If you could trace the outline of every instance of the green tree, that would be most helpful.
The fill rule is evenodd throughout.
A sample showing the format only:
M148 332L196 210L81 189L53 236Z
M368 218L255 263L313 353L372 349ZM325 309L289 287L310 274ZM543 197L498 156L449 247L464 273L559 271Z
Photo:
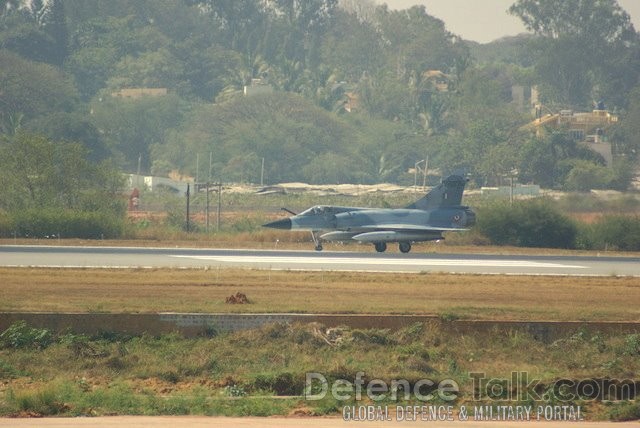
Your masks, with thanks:
M56 68L46 64L26 60L14 53L4 50L0 50L0 97L0 119L5 120L10 116L24 114L24 122L44 114L54 112L70 112L78 106L79 95L70 78Z
M609 187L613 179L613 171L607 167L601 166L585 160L573 161L573 166L569 172L564 182L564 189L571 191L589 191L593 189L604 189Z
M135 172L141 157L142 172L148 172L151 166L150 151L151 145L164 142L167 132L178 125L181 121L183 112L180 99L174 94L162 96L145 96L138 99L123 99L106 95L95 100L91 105L93 112L92 118L95 125L100 131L108 146L115 157L119 166L125 170Z
M623 113L620 121L620 125L614 128L611 138L614 148L615 154L627 157L632 160L637 159L640 154L640 86L636 86L628 95L628 109Z
M585 174L600 174L603 170L595 167L604 167L604 161L600 155L578 144L566 131L554 131L541 138L532 137L522 147L519 163L519 178L521 182L533 182L544 187L560 187L565 185L565 181L574 167L578 166L569 186L582 187L575 181ZM593 165L593 167L586 167L586 165ZM597 187L602 188L603 184ZM589 182L594 182L595 178ZM585 172L587 170L592 172Z
M6 2L5 5L0 5L0 11L4 11L0 15L0 46L12 50L29 59L37 61L42 61L61 66L67 54L68 40L64 8L61 0L51 0L45 3L41 0L21 1Z
M629 16L614 0L517 0L508 11L521 19L527 28L540 36L541 40L532 46L536 52L536 69L542 84L543 95L547 100L567 105L585 106L592 99L601 97L618 103L622 102L619 93L609 91L630 90L629 84L635 84L639 72L637 67L629 67L617 58L623 58L630 50L637 51L638 40ZM598 91L592 91L597 87Z
M265 181L270 182L292 181L304 179L303 168L318 156L330 152L348 157L352 150L349 140L350 129L337 117L295 94L273 93L240 98L221 104L200 106L193 111L179 129L169 133L165 144L153 145L154 166L166 169L168 164L184 172L195 176L197 159L207 159L212 154L214 166L213 177L225 181L231 181L231 176L239 176L232 171L236 165L245 180L255 180L258 176L254 173L249 174L241 171L260 171L261 158L265 158ZM245 170L243 166L250 155L252 166ZM227 174L234 173L227 177L221 174L223 167ZM205 170L204 164L199 167L200 172Z
M122 208L114 196L121 186L121 178L109 164L94 164L88 160L88 152L81 144L66 142L54 142L44 137L24 132L19 132L14 136L0 139L0 167L4 173L0 175L0 208L10 212L35 208L57 208L92 211L102 209L112 210Z
M45 136L54 141L63 141L79 143L87 149L87 154L89 159L96 162L104 160L110 156L111 154L101 133L91 121L90 117L85 112L75 111L70 113L64 112L56 112L41 116L29 122L25 129L35 134Z
M376 9L376 21L382 36L387 42L387 49L393 52L393 58L391 63L398 77L410 78L412 76L418 76L428 70L439 70L445 72L463 73L463 69L454 70L455 66L465 64L460 58L468 56L468 52L459 39L446 30L442 21L432 16L428 15L424 6L415 6L405 10L391 10L385 5Z
M42 22L45 31L51 38L53 42L53 47L52 58L55 65L61 66L66 58L68 53L68 35L66 22L65 11L63 4L63 0L49 0L46 5Z
M20 9L13 6L5 10L5 13L0 16L0 48L10 50L29 60L40 62L55 63L55 42L52 38L39 23L39 12L34 5L32 9L18 1Z
M384 48L384 41L377 32L375 27L369 22L361 20L357 15L338 10L332 26L323 39L321 48L322 62L337 75L336 80L345 80L353 83L357 82L365 75L377 76L386 63L386 57L387 53Z

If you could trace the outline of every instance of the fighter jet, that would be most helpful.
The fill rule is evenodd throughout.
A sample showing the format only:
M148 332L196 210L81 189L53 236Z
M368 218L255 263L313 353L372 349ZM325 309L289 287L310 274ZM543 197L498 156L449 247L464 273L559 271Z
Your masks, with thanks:
M475 224L476 215L468 206L461 205L462 196L467 180L459 175L451 175L420 199L404 208L371 208L316 205L298 214L282 208L294 216L265 224L262 227L291 230L310 230L316 251L322 251L322 241L372 243L378 252L386 251L388 243L398 242L401 253L408 253L411 249L411 244L417 242L443 239L442 232L469 230L465 227Z

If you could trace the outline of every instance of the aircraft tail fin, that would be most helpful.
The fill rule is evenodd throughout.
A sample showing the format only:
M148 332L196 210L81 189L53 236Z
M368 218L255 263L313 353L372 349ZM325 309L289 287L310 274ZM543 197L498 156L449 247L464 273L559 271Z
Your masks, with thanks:
M432 189L423 197L407 207L409 209L419 209L424 210L442 207L460 206L465 185L468 180L462 176L458 175L451 175L445 179L438 185Z

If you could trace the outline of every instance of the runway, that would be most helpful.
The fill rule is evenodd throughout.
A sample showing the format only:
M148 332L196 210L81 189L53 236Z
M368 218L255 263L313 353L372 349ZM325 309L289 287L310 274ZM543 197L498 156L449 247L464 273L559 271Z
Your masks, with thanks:
M262 269L388 272L436 272L480 274L600 276L640 276L640 258L632 257L498 255L474 254L384 253L330 252L272 250L202 249L172 248L118 247L26 246L7 246L0 246L0 266L11 267L54 267L117 268L199 268L236 267Z

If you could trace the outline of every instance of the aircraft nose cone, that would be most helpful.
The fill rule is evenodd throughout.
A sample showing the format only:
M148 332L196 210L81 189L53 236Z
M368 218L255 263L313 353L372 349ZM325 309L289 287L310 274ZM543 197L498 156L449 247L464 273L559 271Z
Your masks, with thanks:
M288 218L284 218L286 219L283 219L268 223L263 225L263 227L273 228L278 229L291 229L292 223L290 219Z

